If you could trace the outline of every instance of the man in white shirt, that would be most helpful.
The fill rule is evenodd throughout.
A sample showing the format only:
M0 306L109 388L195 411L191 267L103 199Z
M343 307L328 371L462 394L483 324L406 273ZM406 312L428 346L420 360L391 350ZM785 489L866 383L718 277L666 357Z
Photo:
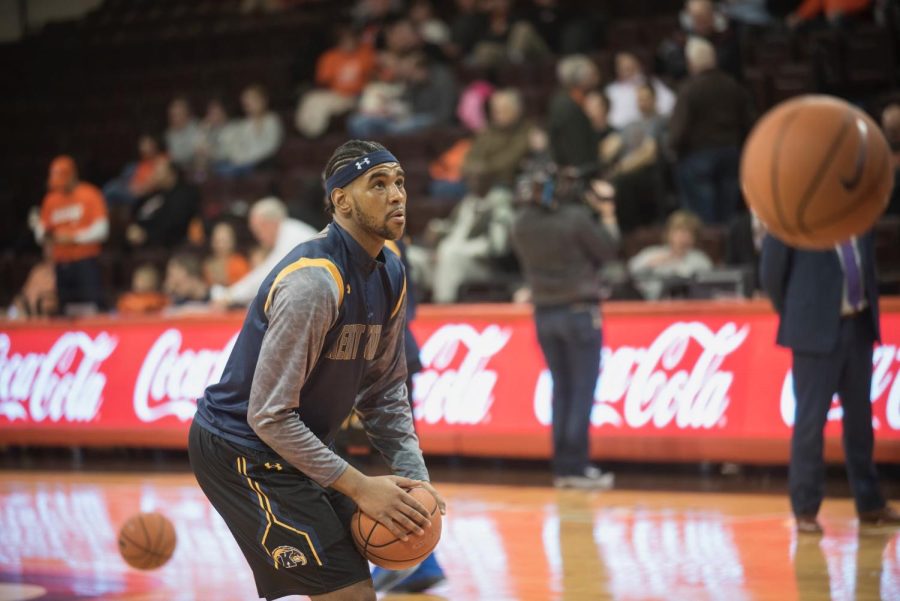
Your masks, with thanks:
M636 56L628 52L619 52L615 58L616 80L606 87L605 92L610 102L610 108L608 118L609 124L616 129L620 129L633 122L642 118L638 102L638 91L640 87L647 84L651 85L655 94L656 113L667 117L673 110L676 98L674 94L666 85L656 78L646 76L640 63Z
M227 177L239 177L251 173L257 168L274 157L283 142L283 127L277 114L269 109L267 93L260 85L251 85L241 93L241 103L245 113L245 118L229 124L222 134L222 141L224 160L218 162L215 167L218 174Z
M265 259L242 278L230 286L214 286L211 290L211 298L214 305L224 308L233 305L248 305L256 294L265 277L285 255L297 245L315 236L318 232L306 223L288 217L287 208L280 200L274 197L267 197L255 203L251 209L248 218L248 224L252 233L266 253Z

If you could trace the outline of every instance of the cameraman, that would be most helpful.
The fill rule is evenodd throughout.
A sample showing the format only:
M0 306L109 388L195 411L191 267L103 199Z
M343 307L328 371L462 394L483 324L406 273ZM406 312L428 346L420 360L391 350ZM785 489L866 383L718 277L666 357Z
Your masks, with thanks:
M602 342L601 331L599 270L603 262L615 258L620 240L612 186L600 180L591 180L569 168L563 171L557 179L533 180L519 189L527 205L517 213L512 226L512 241L531 291L538 340L553 378L552 422L554 454L552 464L555 487L562 488L607 489L613 485L614 474L602 472L589 463L589 427L599 369Z

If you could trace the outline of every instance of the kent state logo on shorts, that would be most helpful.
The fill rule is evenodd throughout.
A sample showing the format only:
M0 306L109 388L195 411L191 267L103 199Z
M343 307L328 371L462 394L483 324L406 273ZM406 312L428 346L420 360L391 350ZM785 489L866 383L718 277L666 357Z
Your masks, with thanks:
M304 566L308 563L306 556L300 551L294 547L290 546L280 546L273 551L273 558L276 560L278 567L291 568L297 567L299 565Z

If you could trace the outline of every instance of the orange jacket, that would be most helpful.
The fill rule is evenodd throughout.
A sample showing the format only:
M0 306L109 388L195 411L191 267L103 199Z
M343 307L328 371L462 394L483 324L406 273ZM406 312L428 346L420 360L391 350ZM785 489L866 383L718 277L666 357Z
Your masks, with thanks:
M157 312L163 309L168 303L168 299L164 294L157 292L127 292L120 297L117 306L118 312L122 314L141 314Z
M871 4L871 0L806 0L795 10L795 15L804 21L815 17L824 12L826 16L838 14L848 14L860 11L865 9Z
M249 263L245 257L239 253L233 253L228 258L225 265L225 281L219 281L220 279L215 272L214 267L214 260L208 260L204 266L204 274L206 282L211 285L216 284L230 286L242 278L250 271L250 267Z
M101 191L91 184L82 182L77 184L71 193L52 191L45 196L41 210L41 223L49 240L54 234L75 235L94 224L98 220L107 217L106 205ZM62 244L53 243L52 256L55 261L61 263L73 262L100 255L101 243L82 243L74 242Z
M336 48L327 51L318 59L316 71L316 81L318 85L328 88L337 93L347 96L355 96L361 93L363 88L368 82L375 66L375 55L373 50L370 46L363 44L352 52L345 52Z

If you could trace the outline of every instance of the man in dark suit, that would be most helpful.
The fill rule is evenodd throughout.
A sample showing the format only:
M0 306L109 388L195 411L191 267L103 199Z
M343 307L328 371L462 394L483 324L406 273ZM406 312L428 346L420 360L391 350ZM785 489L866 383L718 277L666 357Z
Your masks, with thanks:
M822 533L816 517L824 494L823 432L833 393L839 393L843 409L843 440L848 474L861 524L900 525L900 514L887 506L880 490L873 458L874 441L870 398L873 347L880 334L873 236L869 233L836 246L834 250L810 251L791 248L773 237L767 235L762 246L761 267L762 283L780 317L777 344L792 349L794 389L796 399L795 420L792 436L789 484L792 508L799 532Z

